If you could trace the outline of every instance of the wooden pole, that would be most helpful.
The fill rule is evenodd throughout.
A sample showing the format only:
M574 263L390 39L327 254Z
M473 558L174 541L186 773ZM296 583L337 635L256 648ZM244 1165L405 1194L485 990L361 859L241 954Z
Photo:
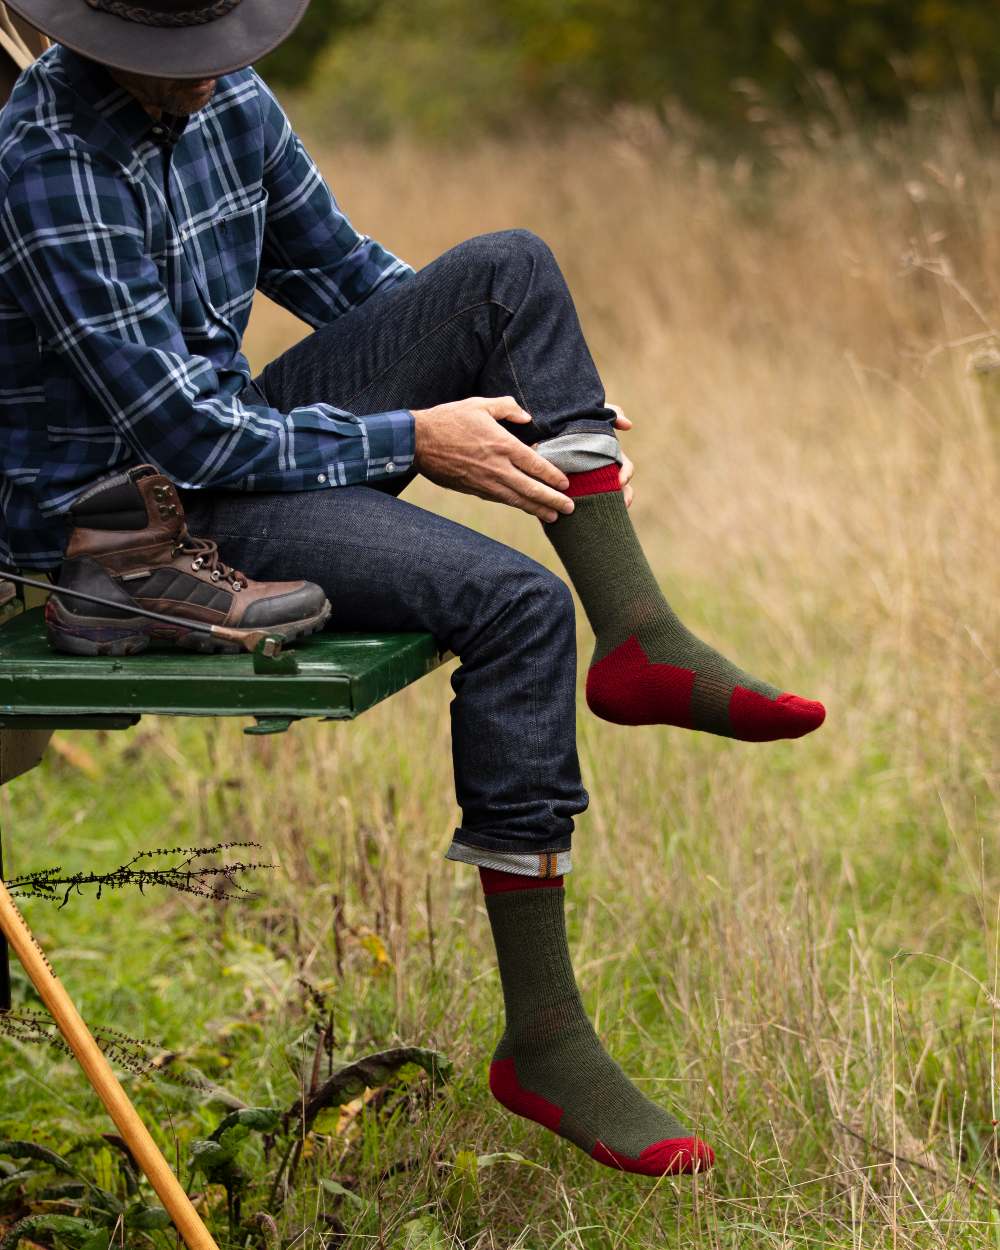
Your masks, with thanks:
M0 928L25 970L136 1161L167 1210L189 1250L219 1250L215 1242L144 1125L65 989L54 973L51 966L5 886L0 879Z

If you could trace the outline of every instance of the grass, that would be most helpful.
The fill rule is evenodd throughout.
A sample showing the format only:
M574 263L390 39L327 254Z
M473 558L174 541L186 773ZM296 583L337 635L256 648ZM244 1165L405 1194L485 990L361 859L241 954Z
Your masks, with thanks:
M88 1019L152 1037L251 1104L286 1106L309 1078L318 1020L307 984L328 995L337 1062L401 1042L437 1047L455 1061L455 1081L436 1099L414 1094L341 1118L308 1144L293 1187L269 1206L275 1159L250 1152L254 1202L271 1210L282 1244L320 1245L815 1250L1000 1247L997 1054L1000 875L996 823L997 419L1000 336L1000 164L966 115L950 114L884 134L770 132L767 171L706 158L696 143L628 114L603 131L449 156L406 146L325 153L330 180L358 224L419 265L469 234L520 224L539 231L562 259L609 391L637 422L627 446L639 464L635 520L668 594L691 625L761 677L828 703L828 724L806 741L760 746L597 722L581 705L579 746L593 807L580 822L569 892L571 938L585 997L611 1050L645 1089L702 1130L718 1151L717 1171L696 1181L620 1179L529 1124L511 1121L488 1097L484 1068L500 1027L499 989L475 873L440 859L456 819L450 779L447 672L438 672L350 726L300 725L283 738L244 739L237 725L146 721L130 734L72 737L90 759L60 753L1 796L13 867L114 865L138 848L254 837L280 865L248 906L132 894L26 911ZM79 1073L56 1053L0 1043L0 1130L63 1148L108 1127ZM219 1120L220 1110L170 1079L131 1078L130 1087L172 1157ZM411 497L553 562L531 519L420 484ZM250 351L258 367L303 329L263 303L252 324ZM200 1199L222 1236L219 1193Z

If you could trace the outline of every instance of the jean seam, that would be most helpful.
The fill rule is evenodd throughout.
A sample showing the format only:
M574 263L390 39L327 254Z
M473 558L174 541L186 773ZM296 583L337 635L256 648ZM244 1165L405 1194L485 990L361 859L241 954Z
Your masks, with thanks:
M517 372L508 342L506 328L501 333L501 340L508 365L515 387L519 394L519 402L526 411L531 412L527 399L526 393ZM534 417L532 413L532 420L534 424Z
M266 543L272 547L276 545L302 547L315 550L315 541L297 538L283 533L279 540L272 535L265 536L236 534L213 528L213 538L223 543L227 538L235 543ZM495 586L495 579L469 572L468 566L463 564L457 565L438 563L436 567L454 574L461 574L469 578L477 587L488 590ZM378 551L395 557L400 554L397 548L384 546L370 542L355 542L348 539L342 539L339 546L351 546L363 551Z
M572 834L553 835L551 839L566 845L538 847L534 841L522 848L513 847L509 848L482 846L479 842L472 840L481 837L493 842L503 842L507 839L530 841L530 836L522 833L512 833L494 828L487 830L472 830L460 825L455 829L452 839L453 843L475 850L491 851L498 854L510 853L515 854L555 853L564 854L572 850Z
M389 364L377 373L363 386L345 398L344 403L345 408L350 410L354 401L362 394L380 381L426 341L446 326L469 313L485 307L498 307L512 317L515 312L498 300L488 299L469 305L457 310L427 330Z
M535 734L530 753L532 784L540 795L546 787L539 765L542 745L538 737L541 720L541 710L538 697L540 682L537 655L530 656L531 676L529 686L531 703L532 729ZM464 565L455 565L438 563L437 567L465 577L486 595L495 587L495 579L477 574ZM506 614L518 607L518 600L512 599L469 637L466 644L473 647L486 631L493 631ZM235 542L246 543L275 542L270 538L262 538L255 535L236 535L219 529L212 534L225 547L227 538ZM285 534L280 539L281 546L314 549L314 542ZM389 555L396 555L396 549L369 542L361 543L343 543L365 551L379 550ZM549 810L550 816L554 816L552 800L540 799Z

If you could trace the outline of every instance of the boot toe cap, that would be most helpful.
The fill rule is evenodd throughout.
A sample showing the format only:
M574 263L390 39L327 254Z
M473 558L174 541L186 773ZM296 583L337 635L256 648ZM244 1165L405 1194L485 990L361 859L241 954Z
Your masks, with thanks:
M324 591L316 584L306 581L295 583L287 583L288 590L259 599L248 606L239 623L242 628L269 628L311 619L321 614L327 602Z

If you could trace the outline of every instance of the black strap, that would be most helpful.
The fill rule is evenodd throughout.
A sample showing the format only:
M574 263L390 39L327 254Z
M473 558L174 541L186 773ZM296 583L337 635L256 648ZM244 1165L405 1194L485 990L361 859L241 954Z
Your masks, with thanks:
M90 7L124 19L131 22L156 27L188 27L210 23L228 14L240 4L242 0L219 0L188 10L171 12L156 10L128 3L123 0L86 0Z

